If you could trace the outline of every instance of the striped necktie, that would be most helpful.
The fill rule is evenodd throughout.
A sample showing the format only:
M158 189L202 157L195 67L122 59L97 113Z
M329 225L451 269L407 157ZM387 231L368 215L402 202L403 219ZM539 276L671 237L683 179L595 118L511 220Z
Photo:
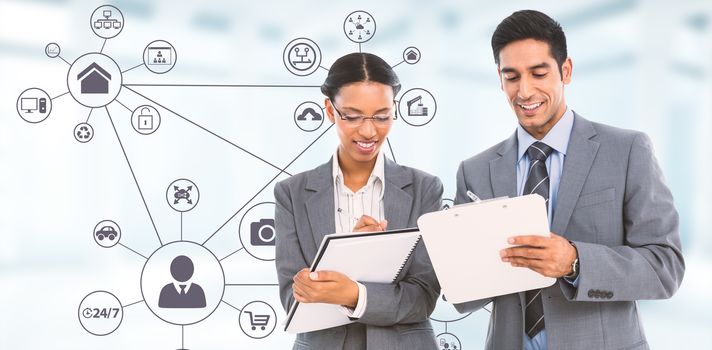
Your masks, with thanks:
M553 149L544 143L537 141L526 150L530 160L530 167L528 176L524 187L523 194L540 194L545 200L546 206L548 211L549 191L549 178L546 166L546 160L553 150ZM541 289L524 292L526 301L525 312L525 330L527 335L532 338L538 334L545 327L543 305L541 294Z

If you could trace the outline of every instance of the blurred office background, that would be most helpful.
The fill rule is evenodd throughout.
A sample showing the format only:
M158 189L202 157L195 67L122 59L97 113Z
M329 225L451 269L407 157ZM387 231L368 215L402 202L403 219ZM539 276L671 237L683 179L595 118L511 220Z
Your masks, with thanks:
M712 326L712 258L710 166L712 131L712 2L704 0L670 1L641 0L555 1L257 1L153 1L119 0L110 2L122 11L126 26L118 36L107 41L103 51L124 70L141 63L144 46L156 39L168 40L177 50L177 66L167 74L154 74L141 66L122 75L124 84L269 84L320 85L327 73L323 68L304 78L287 72L281 58L285 45L294 38L309 37L321 47L322 65L328 68L335 59L359 48L345 37L342 27L346 15L355 10L367 10L377 21L376 35L361 47L396 65L406 47L415 45L423 55L416 65L400 64L396 68L405 89L417 87L429 90L438 102L434 121L420 128L398 121L389 137L396 161L439 175L445 184L446 197L453 198L457 163L511 135L517 125L498 84L489 41L496 24L515 10L535 7L562 23L574 64L573 82L566 91L569 106L591 120L644 131L651 136L681 217L681 232L687 267L684 283L672 300L639 302L646 333L653 349L700 348L700 339ZM139 280L145 259L120 246L103 250L92 240L92 230L99 221L110 218L122 225L122 243L148 257L158 246L157 238L105 110L97 109L90 118L96 134L92 141L82 145L71 137L75 125L86 120L89 111L67 94L54 100L50 118L36 125L23 121L14 108L19 94L28 87L42 88L53 97L66 92L67 63L45 56L44 46L52 41L61 45L61 55L70 62L85 53L99 51L105 42L91 31L89 16L104 1L40 0L32 1L0 1L0 313L0 342L3 348L122 349L172 349L181 347L181 328L158 320L142 302L126 308L119 330L103 338L88 334L78 323L77 309L82 298L93 290L111 290L125 305L142 300ZM280 167L286 166L326 130L328 121L315 133L298 130L291 114L303 101L323 102L318 88L132 87L171 110L160 108L162 126L151 136L138 135L130 125L130 111L114 102L108 108L164 243L180 239L180 215L168 207L164 198L168 184L179 177L193 179L202 191L197 208L183 215L183 238L200 242L216 233L206 246L220 258L240 249L239 220L250 205L272 200L273 179L279 171L176 115L182 116ZM280 329L286 315L279 304L277 287L227 287L224 300L239 308L256 299L270 303L277 311L277 329L265 339L251 339L240 330L237 311L223 304L205 321L184 328L186 349L289 348L293 337ZM445 305L437 306L440 321L433 322L436 334L447 332L459 337L463 349L482 349L487 329L487 310L460 319ZM277 283L273 262L260 261L241 251L222 261L228 283ZM337 145L337 138L332 128L286 170L293 175L327 161ZM116 98L131 109L150 102L125 88Z

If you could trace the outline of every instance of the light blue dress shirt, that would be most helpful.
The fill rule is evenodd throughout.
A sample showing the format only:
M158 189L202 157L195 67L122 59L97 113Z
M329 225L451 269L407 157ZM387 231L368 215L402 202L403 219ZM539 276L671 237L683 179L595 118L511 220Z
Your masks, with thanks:
M557 195L559 185L564 165L567 149L574 120L573 112L567 107L563 116L541 140L537 140L532 136L520 125L517 130L518 146L518 159L516 167L517 183L517 192L518 196L522 196L525 183L529 174L530 164L530 160L526 152L529 147L535 142L540 141L544 143L553 149L546 161L546 166L549 177L549 187L548 220L550 226L556 209ZM546 328L545 328L533 338L529 338L524 332L524 350L547 350ZM578 286L578 277L575 281L571 282L575 287Z

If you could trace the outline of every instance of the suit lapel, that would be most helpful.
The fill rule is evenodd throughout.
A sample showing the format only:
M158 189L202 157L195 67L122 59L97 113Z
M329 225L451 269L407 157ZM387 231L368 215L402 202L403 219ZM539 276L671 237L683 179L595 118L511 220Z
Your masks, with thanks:
M334 206L334 188L332 172L332 160L318 167L309 173L305 190L315 192L306 200L306 208L308 219L317 248L326 234L330 234L335 232Z
M314 193L306 200L306 209L314 240L318 247L325 234L335 233L334 206L334 188L332 172L332 159L330 161L316 168L308 174L306 190ZM407 172L400 166L396 164L389 159L385 159L384 210L385 219L389 221L388 229L407 228L413 200L412 196L403 189L412 183L412 175Z
M507 139L497 151L500 157L490 161L490 178L493 190L494 198L506 196L513 197L517 196L516 172L517 152L517 135L516 132L508 139Z
M565 236L565 232L581 191L597 153L600 143L591 140L596 134L595 128L591 122L574 113L574 122L558 190L558 196L551 229L554 233Z
M412 176L401 167L390 160L386 158L384 172L385 176L384 197L384 211L385 219L388 220L388 229L392 229L407 228L413 199L411 195L402 189L411 184L412 184Z

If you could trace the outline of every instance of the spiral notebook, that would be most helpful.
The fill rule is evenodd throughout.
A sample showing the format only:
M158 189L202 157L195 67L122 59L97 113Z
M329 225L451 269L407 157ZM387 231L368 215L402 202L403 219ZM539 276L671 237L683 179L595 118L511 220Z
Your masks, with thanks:
M377 283L393 283L400 273L420 240L420 234L418 228L410 228L383 232L367 233L338 233L326 235L323 239L310 271L320 271L324 270L341 272L355 281ZM347 324L355 322L347 316L340 305L316 303L303 303L295 302L290 309L285 324L285 330L290 333L300 333L324 329Z

